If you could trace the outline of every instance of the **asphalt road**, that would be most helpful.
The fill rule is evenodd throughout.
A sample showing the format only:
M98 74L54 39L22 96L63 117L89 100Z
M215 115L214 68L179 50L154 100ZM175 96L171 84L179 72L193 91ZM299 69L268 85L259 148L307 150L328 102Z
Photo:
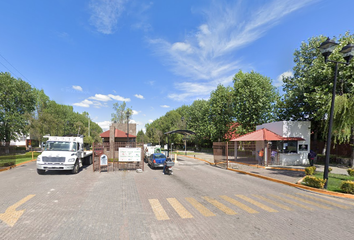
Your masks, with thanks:
M354 201L325 196L211 166L203 162L193 159L180 157L174 169L174 174L169 176L163 175L161 169L152 170L146 164L144 173L128 171L93 173L92 166L83 169L76 175L56 171L45 175L37 175L34 162L4 172L0 172L0 239L305 239L332 239L336 238L351 239L354 233L351 222L354 211Z

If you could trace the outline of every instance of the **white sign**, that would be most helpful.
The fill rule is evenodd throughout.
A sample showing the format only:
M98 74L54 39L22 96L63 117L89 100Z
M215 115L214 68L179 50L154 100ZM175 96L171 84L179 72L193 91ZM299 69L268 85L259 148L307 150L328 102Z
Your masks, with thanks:
M137 162L141 161L141 148L119 148L119 162Z
M104 154L103 153L100 157L100 165L108 165L108 157Z

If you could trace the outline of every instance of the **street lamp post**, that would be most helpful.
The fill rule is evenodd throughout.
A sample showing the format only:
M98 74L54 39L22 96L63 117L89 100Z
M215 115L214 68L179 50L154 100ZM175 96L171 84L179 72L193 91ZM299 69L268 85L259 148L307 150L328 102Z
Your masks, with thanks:
M130 146L129 141L129 121L130 113L128 109L126 113L127 119L127 140L128 146Z
M325 183L324 188L327 189L328 180L329 162L331 143L332 130L333 120L334 106L335 100L336 86L338 70L338 64L342 64L349 65L349 61L353 58L354 54L354 46L353 44L349 44L342 48L343 49L339 52L343 55L343 58L347 61L345 62L341 62L330 60L328 60L328 58L332 53L335 48L338 44L333 40L328 39L320 45L319 48L321 52L325 59L325 63L330 62L336 63L335 64L335 71L333 88L332 93L332 97L330 113L328 132L327 139L326 153L325 164L323 179L326 180Z

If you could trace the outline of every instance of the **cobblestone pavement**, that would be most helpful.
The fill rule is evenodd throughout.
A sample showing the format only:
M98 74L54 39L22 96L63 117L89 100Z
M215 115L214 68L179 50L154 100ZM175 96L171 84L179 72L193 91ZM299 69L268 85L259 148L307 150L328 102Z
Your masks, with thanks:
M81 170L79 174L73 175L55 171L45 175L37 175L34 163L29 163L14 169L0 173L0 239L304 239L317 239L352 238L354 230L348 227L348 221L354 213L354 201L320 195L246 175L218 168L201 161L180 156L174 168L174 175L162 175L162 169L151 169L146 166L143 173L128 171L93 173L91 166Z

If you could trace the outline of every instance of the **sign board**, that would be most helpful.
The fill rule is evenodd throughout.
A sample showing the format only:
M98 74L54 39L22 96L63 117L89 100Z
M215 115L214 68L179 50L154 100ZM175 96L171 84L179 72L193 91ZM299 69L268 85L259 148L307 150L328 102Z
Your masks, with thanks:
M119 148L119 162L137 162L141 161L141 148Z
M108 157L104 154L103 153L100 157L100 165L103 166L108 165Z

